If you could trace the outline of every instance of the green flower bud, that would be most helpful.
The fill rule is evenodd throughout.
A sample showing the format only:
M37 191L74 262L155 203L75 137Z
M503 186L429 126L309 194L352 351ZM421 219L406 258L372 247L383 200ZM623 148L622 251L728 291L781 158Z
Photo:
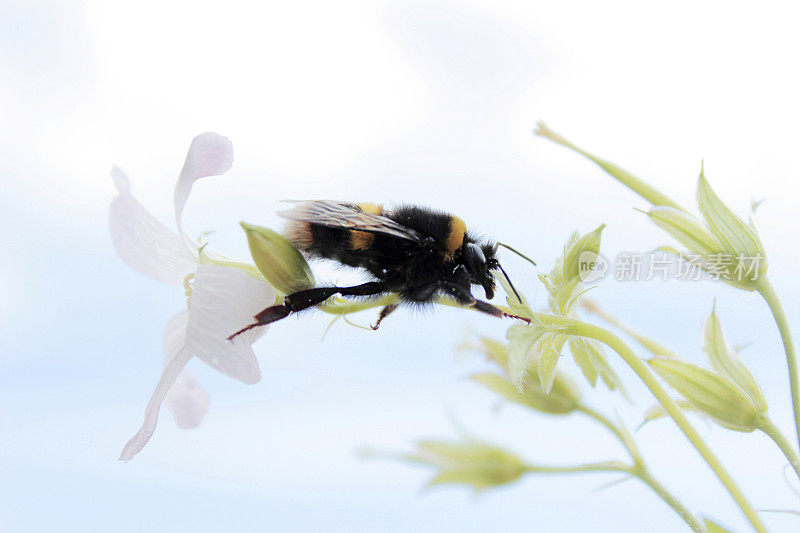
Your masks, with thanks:
M578 278L581 271L581 261L586 261L587 254L592 254L595 256L599 254L602 230L606 227L604 223L595 230L583 236L574 243L566 252L564 256L563 269L563 281L569 281Z
M754 291L756 288L755 284L742 274L747 270L747 261L731 257L727 252L723 252L706 256L691 256L671 246L659 246L655 251L669 254L679 258L684 261L691 263L709 273L716 278L729 284L737 288L748 291Z
M762 392L754 377L737 356L730 350L725 341L720 321L714 309L711 314L706 318L703 329L703 347L714 369L719 373L729 378L741 387L750 398L760 413L766 413L768 408Z
M717 253L722 250L722 246L716 237L709 232L698 219L684 211L670 207L656 206L649 210L648 215L655 224L663 229L690 251L702 255Z
M647 410L646 410L642 421L639 427L640 428L650 421L662 418L666 418L670 415L661 404L656 404ZM675 400L677 405L684 411L697 413L701 415L708 416L692 404L685 400ZM721 426L734 431L743 431L739 426L729 424L719 419L713 418L714 421ZM747 433L752 430L746 429Z
M416 453L405 455L406 459L433 466L438 468L438 474L429 482L429 486L448 483L469 485L478 490L510 483L519 479L526 470L526 464L517 455L487 443L473 440L462 442L423 441L418 444Z
M558 415L570 413L578 406L580 398L580 391L575 382L562 372L557 372L550 393L544 393L540 386L528 386L522 393L510 382L502 376L492 373L484 373L471 376L472 380L488 388L507 400L545 413Z
M241 222L242 226L246 233L252 258L264 278L280 292L284 294L290 294L297 291L314 286L314 278L310 268L304 257L286 238L270 229Z
M681 360L657 357L649 360L650 367L698 409L731 428L739 431L750 432L759 427L759 415L756 406L747 394L737 385L726 377L719 375L693 364Z
M755 280L766 273L767 269L766 253L757 232L754 227L746 223L724 204L711 188L701 169L697 192L697 199L700 211L709 229L717 238L727 252L736 258L751 259L757 261L757 265L753 272L748 273L750 280Z

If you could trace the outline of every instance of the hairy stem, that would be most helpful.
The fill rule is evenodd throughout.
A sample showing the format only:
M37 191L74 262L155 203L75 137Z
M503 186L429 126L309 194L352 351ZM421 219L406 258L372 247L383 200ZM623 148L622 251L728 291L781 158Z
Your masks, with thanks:
M656 398L709 465L736 502L756 531L765 532L765 527L755 510L727 471L722 463L691 424L676 402L669 395L651 371L620 338L603 328L568 318L536 313L536 319L544 324L558 327L561 333L588 337L602 342L618 353L639 377Z
M601 413L588 406L580 404L576 409L592 418L612 432L628 451L634 461L635 465L631 473L646 484L680 516L694 532L704 532L705 528L688 508L673 494L654 477L645 464L640 452L632 438L618 425Z
M692 513L665 487L651 474L649 470L638 465L634 475L646 484L674 510L687 524L694 532L704 532L707 530Z
M527 472L548 474L549 473L555 474L574 473L599 472L619 472L633 475L633 467L620 462L611 461L602 462L571 466L525 465L525 471Z
M779 429L768 416L762 417L759 429L772 439L782 452L794 470L800 480L800 457L785 434Z
M641 458L639 450L620 427L603 414L589 406L582 404L578 404L576 410L590 417L611 431L623 445L630 454L634 461L639 462Z
M791 393L792 404L795 422L796 436L800 447L800 378L798 374L798 366L792 338L787 318L780 300L774 288L766 277L763 277L757 281L757 289L768 305L772 313L779 330L784 346L788 368Z

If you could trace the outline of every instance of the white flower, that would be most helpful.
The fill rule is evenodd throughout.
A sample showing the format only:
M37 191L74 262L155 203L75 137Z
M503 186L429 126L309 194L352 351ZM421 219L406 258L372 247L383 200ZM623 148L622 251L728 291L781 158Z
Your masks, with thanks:
M182 213L194 182L199 178L222 174L230 168L233 160L231 142L216 133L206 133L196 137L192 142L174 192L176 232L171 231L156 219L131 195L128 178L116 166L111 170L112 177L119 194L112 202L109 214L109 225L114 247L122 259L135 270L162 282L185 287L189 304L188 311L182 311L169 320L163 333L165 365L160 379L146 408L143 425L123 449L120 459L127 461L142 449L154 431L160 406L164 402L180 428L191 428L200 424L208 408L208 395L198 385L196 378L184 368L192 357L197 357L221 372L246 384L258 383L261 375L251 344L266 331L266 327L255 328L229 342L225 338L251 322L254 315L275 300L275 291L252 267L228 261L210 252L189 237L182 224Z

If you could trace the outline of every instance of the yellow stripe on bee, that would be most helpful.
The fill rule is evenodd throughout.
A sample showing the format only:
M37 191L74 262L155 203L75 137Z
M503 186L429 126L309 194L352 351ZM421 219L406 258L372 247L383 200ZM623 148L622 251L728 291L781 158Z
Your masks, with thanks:
M450 221L450 228L446 244L447 256L451 260L457 250L462 247L465 234L466 234L466 224L460 218L453 216Z
M353 230L350 230L350 245L353 250L365 250L371 245L374 239L374 234L369 232ZM382 205L370 203L360 203L355 206L364 213L374 215L383 215Z

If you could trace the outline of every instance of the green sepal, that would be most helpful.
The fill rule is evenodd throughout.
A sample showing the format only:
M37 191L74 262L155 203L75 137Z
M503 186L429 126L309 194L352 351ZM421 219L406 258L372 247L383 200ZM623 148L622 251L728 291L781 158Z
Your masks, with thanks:
M241 222L242 226L246 233L251 254L256 266L267 281L281 293L288 294L314 286L314 279L311 269L302 254L285 237L270 229Z

